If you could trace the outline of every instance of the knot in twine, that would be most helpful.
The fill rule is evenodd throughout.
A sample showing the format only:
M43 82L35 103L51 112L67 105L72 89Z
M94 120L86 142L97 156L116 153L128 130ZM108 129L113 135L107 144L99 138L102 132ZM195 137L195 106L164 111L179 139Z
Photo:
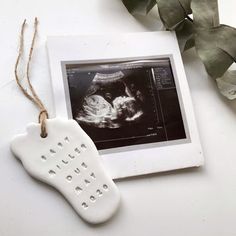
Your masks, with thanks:
M48 113L46 109L42 109L44 110L41 110L39 114L38 121L41 125L41 136L42 138L46 138L47 136L46 121L46 119L50 118L49 117Z
M40 111L39 115L38 120L41 126L41 137L43 138L47 137L47 134L46 121L49 117L48 113L44 105L36 93L31 83L30 78L30 65L31 61L37 33L38 21L37 17L36 19L35 17L34 26L34 32L33 37L31 43L30 51L28 57L27 65L26 70L26 78L31 94L28 93L26 89L22 86L21 82L22 80L18 74L18 66L20 61L22 57L24 45L24 32L26 24L26 20L24 20L24 21L21 28L20 39L20 45L17 58L15 65L15 78L18 85L24 95L38 107Z

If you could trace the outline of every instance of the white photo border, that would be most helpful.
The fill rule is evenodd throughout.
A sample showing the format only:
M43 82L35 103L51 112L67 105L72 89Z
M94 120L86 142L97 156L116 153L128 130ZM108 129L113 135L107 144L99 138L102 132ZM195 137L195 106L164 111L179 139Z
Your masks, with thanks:
M114 179L146 174L190 167L195 166L201 166L203 163L203 156L193 111L192 103L182 61L175 34L171 32L152 32L148 33L137 33L121 35L78 36L58 37L48 37L48 49L52 80L52 86L54 95L55 115L62 117L71 118L71 108L70 104L68 84L65 80L65 64L95 64L121 62L125 62L137 60L149 60L166 58L170 59L171 67L176 87L186 135L186 139L130 146L109 149L99 151L106 167ZM102 53L101 49L111 44L115 44L107 53ZM91 52L97 42L97 50ZM138 46L141 41L144 47L139 48ZM120 36L121 40L116 40ZM149 43L147 48L145 43ZM123 51L118 50L121 47ZM135 37L136 43L133 42Z

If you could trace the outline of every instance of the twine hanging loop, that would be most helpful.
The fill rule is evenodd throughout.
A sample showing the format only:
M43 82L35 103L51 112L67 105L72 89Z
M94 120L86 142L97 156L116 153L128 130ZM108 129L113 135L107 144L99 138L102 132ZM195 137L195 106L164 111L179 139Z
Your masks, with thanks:
M36 38L38 25L38 20L39 19L35 18L34 25L34 31L32 40L27 62L26 71L26 78L29 89L31 93L32 94L28 93L27 89L22 86L21 81L24 79L19 77L18 70L19 63L22 57L24 45L24 33L26 24L26 20L24 20L24 21L21 28L20 39L20 45L17 58L15 65L15 78L18 85L21 90L25 96L37 106L40 111L39 115L38 120L41 126L41 137L43 138L47 137L46 119L50 118L49 117L48 113L44 105L41 100L36 93L34 88L31 83L30 76L30 66Z

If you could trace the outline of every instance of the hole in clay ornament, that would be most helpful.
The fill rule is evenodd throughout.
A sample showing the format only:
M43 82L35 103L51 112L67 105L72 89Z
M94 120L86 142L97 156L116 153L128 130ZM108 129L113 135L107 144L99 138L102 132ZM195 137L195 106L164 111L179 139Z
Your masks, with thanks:
M84 181L87 187L90 183L90 180L89 182L86 178Z
M47 160L46 156L42 155L41 158L44 162L45 161Z
M41 138L45 138L49 135L47 133L43 134L41 132L40 136Z

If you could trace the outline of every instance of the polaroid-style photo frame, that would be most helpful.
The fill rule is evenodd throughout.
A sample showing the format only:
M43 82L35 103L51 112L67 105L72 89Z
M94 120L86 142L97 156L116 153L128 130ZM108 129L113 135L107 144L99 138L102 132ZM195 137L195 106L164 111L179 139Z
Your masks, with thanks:
M54 37L48 37L48 49L50 64L56 116L75 119L78 123L92 139L97 147L109 172L114 179L196 166L203 165L203 156L193 112L189 90L177 41L174 33L168 32L153 32L151 33L139 33L116 35L101 35Z

